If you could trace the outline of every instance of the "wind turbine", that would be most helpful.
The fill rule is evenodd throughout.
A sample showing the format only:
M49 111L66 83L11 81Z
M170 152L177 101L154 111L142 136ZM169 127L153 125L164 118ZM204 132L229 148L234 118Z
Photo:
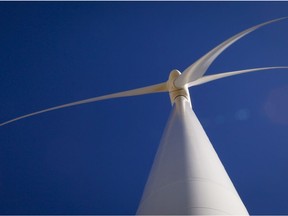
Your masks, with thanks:
M188 88L226 77L263 70L280 69L288 68L285 66L257 68L228 72L213 75L203 76L214 60L227 48L242 37L259 28L268 24L287 18L287 17L273 20L252 27L239 33L220 44L187 68L181 74L178 70L174 70L170 73L168 81L145 87L131 90L78 101L42 110L18 117L7 121L0 124L2 126L29 117L54 110L107 99L140 95L153 93L168 92L173 108L165 130L152 168L138 209L137 214L238 214L249 215L247 211L215 151L198 119L193 110L191 102Z

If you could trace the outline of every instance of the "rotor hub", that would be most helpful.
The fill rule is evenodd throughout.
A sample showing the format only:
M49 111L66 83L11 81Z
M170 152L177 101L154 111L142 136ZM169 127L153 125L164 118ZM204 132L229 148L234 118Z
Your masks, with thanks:
M176 98L181 96L188 100L190 103L191 104L189 91L187 86L185 86L181 88L179 88L174 85L174 81L181 75L181 72L176 69L175 69L170 72L168 83L168 88L170 99L172 106L174 103Z

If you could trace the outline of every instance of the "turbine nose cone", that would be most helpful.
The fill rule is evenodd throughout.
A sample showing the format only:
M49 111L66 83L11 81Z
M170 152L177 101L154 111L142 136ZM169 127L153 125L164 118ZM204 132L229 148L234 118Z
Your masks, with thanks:
M181 75L181 72L179 70L175 69L171 71L169 76L169 80L174 80Z
M169 91L174 91L172 90L178 89L174 86L174 82L181 74L181 72L179 70L175 69L171 71L169 75L168 86L169 84Z

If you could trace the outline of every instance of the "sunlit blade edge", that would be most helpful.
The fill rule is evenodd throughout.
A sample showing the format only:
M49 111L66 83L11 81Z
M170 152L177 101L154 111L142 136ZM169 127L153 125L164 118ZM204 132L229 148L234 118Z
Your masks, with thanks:
M285 19L288 17L284 17L282 18L276 19L268 21L245 30L231 37L227 40L223 42L219 45L206 54L198 60L183 71L182 75L175 80L174 84L179 88L183 87L184 86L189 82L196 80L204 75L208 68L217 57L227 48L235 42L246 35L259 28L268 24Z
M257 68L242 70L234 71L230 72L226 72L218 74L205 76L202 77L197 80L188 83L188 87L190 87L200 85L209 82L219 79L236 75L253 72L264 70L282 69L288 69L288 66L279 66L277 67L269 67Z
M35 112L18 117L7 121L0 124L0 126L3 126L16 121L33 116L43 113L55 110L73 106L89 103L104 100L122 97L126 97L133 96L148 94L155 93L166 92L167 90L167 85L165 81L164 83L162 83L145 87L116 93L106 95L87 99L74 102L61 105L49 108Z

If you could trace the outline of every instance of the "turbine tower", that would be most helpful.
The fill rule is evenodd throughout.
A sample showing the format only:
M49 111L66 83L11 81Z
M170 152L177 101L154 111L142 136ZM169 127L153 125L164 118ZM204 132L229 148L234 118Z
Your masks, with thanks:
M198 119L193 110L191 102L188 88L226 77L263 70L280 69L288 69L287 66L257 68L228 72L206 76L204 74L212 63L225 49L238 40L253 31L263 26L286 18L286 17L273 20L252 27L239 33L220 44L187 68L181 73L177 70L173 70L170 74L168 81L158 84L131 90L82 100L58 106L35 112L12 119L0 124L2 126L29 117L50 111L72 106L108 99L162 92L169 92L171 103L173 108L167 124L147 182L144 191L142 198L137 211L138 215L147 214L188 214L193 215L198 214L213 215L217 214L234 215L236 214L247 215L249 214L231 181Z

